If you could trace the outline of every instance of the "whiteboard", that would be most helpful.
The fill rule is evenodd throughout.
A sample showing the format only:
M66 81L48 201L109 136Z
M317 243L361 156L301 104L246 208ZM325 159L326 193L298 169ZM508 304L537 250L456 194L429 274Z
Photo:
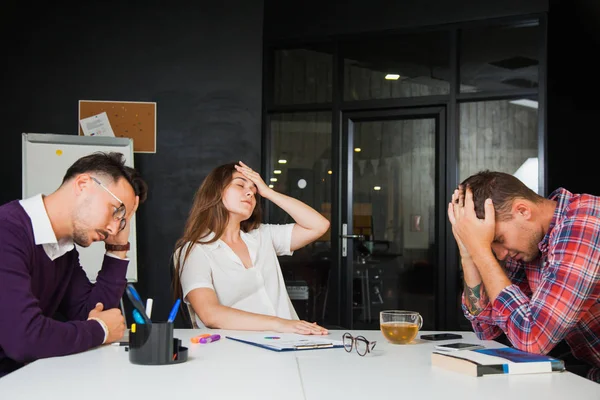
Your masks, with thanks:
M47 195L53 193L61 184L66 171L77 159L98 151L107 152L121 152L125 158L125 164L130 167L134 167L133 148L133 139L125 138L50 134L22 133L22 197L27 198L40 193ZM87 249L76 245L80 258L80 262L90 281L94 282L101 267L105 252L104 242L93 242ZM134 215L129 222L131 226L129 240L132 246L128 252L129 263L126 277L129 282L137 282L136 220Z

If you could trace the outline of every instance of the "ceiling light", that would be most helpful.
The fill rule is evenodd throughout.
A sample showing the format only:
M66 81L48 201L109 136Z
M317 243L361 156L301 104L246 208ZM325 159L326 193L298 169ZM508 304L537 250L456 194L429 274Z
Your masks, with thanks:
M358 148L358 147L353 150L356 152L361 152L361 148Z
M282 164L286 164L287 162L287 160L285 159L280 159L279 158L278 163Z
M400 75L398 74L387 74L385 77L386 80L398 80L400 77Z
M280 174L283 172L280 170L274 170L273 173L276 174Z
M332 170L328 170L327 173L330 175L332 175Z
M273 182L277 182L277 178L270 178L270 181Z
M268 186L269 188L273 188L275 186L273 184L269 184Z
M377 191L381 190L381 187L379 186L374 186L374 188L373 189Z

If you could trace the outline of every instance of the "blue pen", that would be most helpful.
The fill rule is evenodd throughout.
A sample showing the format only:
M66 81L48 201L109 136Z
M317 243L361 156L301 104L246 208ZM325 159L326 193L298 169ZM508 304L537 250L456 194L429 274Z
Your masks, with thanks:
M134 289L133 285L129 284L126 287L126 293L133 305L135 309L139 313L138 317L141 317L143 321L147 324L151 324L151 321L146 314L144 305L142 303L138 293ZM136 316L134 313L134 320Z
M141 297L135 288L132 284L128 284L127 286L130 290L132 295L139 301L142 302Z
M171 323L174 321L174 320L177 314L181 300L179 299L177 299L169 315L168 321L166 322Z
M145 324L145 322L143 318L137 309L134 309L132 313L133 314L133 318L136 323L141 325Z

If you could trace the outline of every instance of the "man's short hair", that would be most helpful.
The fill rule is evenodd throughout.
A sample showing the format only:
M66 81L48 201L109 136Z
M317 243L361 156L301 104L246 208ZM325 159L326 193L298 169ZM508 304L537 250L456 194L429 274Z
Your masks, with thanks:
M518 198L525 199L535 203L541 202L543 198L529 188L521 181L512 175L506 173L484 170L472 175L461 184L465 190L469 187L473 194L473 198L476 214L478 218L483 219L485 215L484 203L487 198L491 198L495 209L495 219L499 221L504 221L512 219L511 209L513 201Z
M122 177L131 185L135 193L139 198L139 204L143 203L147 197L147 185L138 172L134 169L125 165L125 158L122 153L114 152L107 153L103 152L97 152L83 157L77 160L67 171L62 182L62 184L80 174L87 173L95 173L99 175L110 177L114 183Z

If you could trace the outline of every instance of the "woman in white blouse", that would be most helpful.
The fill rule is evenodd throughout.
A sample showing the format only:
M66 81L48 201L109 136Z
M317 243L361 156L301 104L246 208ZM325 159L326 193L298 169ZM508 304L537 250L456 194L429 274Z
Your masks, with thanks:
M275 191L267 186L259 174L240 161L239 164L231 163L217 167L207 176L196 193L183 235L176 244L174 290L193 310L196 324L213 328L240 330L271 331L305 334L328 334L327 330L313 323L299 320L287 293L277 255L288 255L319 238L329 229L329 221L309 206L295 199ZM280 207L292 217L296 223L283 225L262 224L258 196L264 197Z

